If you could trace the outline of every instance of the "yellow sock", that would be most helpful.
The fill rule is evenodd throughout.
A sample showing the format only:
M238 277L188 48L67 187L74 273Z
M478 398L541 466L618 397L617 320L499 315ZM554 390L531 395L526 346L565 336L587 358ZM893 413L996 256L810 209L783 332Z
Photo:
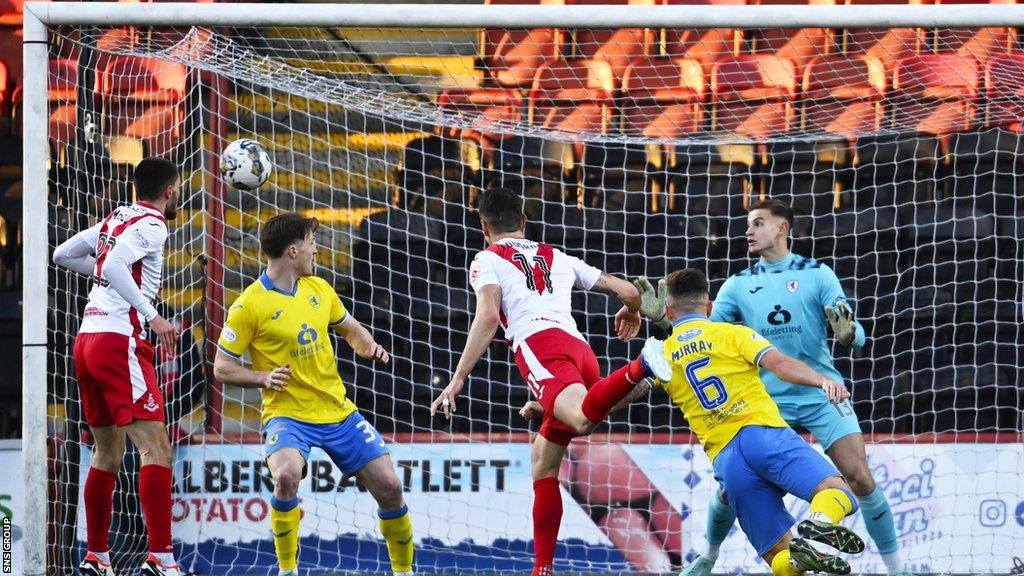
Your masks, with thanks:
M790 551L786 549L775 555L771 563L771 568L773 576L803 576L805 572L799 570L793 566L790 560Z
M846 491L834 488L828 488L814 495L811 502L811 514L822 514L831 520L832 524L837 524L848 515L853 513L856 509L853 500Z
M291 500L282 500L272 497L270 515L276 554L281 571L293 570L297 569L297 558L301 510L298 505L300 500L296 497Z
M403 505L400 509L388 512L378 511L380 529L383 536L385 538L392 567L394 573L412 572L414 554L413 537L413 529L407 506Z

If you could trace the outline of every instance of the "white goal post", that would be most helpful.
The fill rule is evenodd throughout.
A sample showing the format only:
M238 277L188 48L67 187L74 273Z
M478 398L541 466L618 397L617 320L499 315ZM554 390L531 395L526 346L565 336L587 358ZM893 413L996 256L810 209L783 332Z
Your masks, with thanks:
M394 4L315 4L289 5L286 11L279 4L113 3L26 2L24 16L24 201L23 375L23 413L24 567L25 576L41 576L47 573L47 345L48 235L47 175L49 162L47 91L49 26L137 26L324 27L459 27L528 28L548 25L564 28L678 27L683 28L798 28L814 26L844 28L935 27L961 28L991 26L1024 27L1024 5L873 5L869 11L862 6L800 6L798 10L786 5L728 6L589 6Z

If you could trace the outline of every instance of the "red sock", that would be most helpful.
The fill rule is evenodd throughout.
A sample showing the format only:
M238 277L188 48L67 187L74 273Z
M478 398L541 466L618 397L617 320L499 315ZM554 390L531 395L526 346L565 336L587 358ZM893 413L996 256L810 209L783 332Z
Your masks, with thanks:
M149 551L155 553L172 552L171 537L171 493L172 473L170 469L161 465L149 464L141 467L140 474L139 494L144 515L149 539Z
M563 509L558 480L555 476L534 481L534 488L535 496L533 510L535 561L532 576L550 576Z
M84 499L86 519L87 539L87 551L94 552L109 552L109 537L112 514L112 499L118 475L91 466L88 473L84 489Z
M581 411L592 424L597 424L604 420L611 409L633 390L635 384L644 378L645 370L641 359L637 358L594 384L588 391L582 402Z

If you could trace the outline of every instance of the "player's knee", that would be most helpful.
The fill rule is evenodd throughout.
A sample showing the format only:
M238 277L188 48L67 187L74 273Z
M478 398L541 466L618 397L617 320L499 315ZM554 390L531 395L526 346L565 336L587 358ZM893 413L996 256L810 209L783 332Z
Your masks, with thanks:
M392 476L383 480L380 484L376 493L376 500L381 509L387 511L399 509L403 503L403 490L402 485L396 476Z
M302 474L301 466L284 465L277 468L273 477L275 486L275 495L279 498L292 498L297 494Z
M851 491L850 487L842 476L830 476L826 478L815 488L814 493L815 494L827 489L837 489L849 492Z
M845 478L850 490L857 496L865 496L871 493L875 488L875 482L869 471L865 470L857 470L848 474Z
M573 428L575 432L579 435L586 436L591 434L595 428L595 424L591 422L584 417L581 416L579 420L573 424Z

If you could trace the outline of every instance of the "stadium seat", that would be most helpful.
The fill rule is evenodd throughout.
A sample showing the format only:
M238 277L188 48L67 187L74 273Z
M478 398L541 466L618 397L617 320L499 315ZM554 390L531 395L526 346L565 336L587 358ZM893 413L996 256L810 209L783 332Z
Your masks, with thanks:
M809 62L802 80L801 107L802 131L823 132L844 136L852 141L857 135L875 132L881 127L886 87L886 75L884 65L873 57L861 55L855 56L838 55L817 57Z
M849 168L850 156L848 145L845 141L788 141L772 142L765 145L763 173L763 188L768 196L782 200L791 205L797 214L819 216L829 213L838 205L843 186L844 172Z
M651 29L643 28L621 28L614 30L577 30L574 35L576 49L574 54L575 58L595 59L603 59L609 63L617 83L621 80L624 73L631 60L637 57L650 54L655 40L654 33Z
M796 92L796 86L793 64L787 59L772 55L755 55L723 60L714 64L711 76L712 130L718 132L731 132L742 138L761 140L787 132L791 127L793 116L793 102Z
M984 64L991 57L1009 52L1016 44L1016 33L1013 28L1005 27L984 27L971 29L936 29L933 35L934 39L927 48L936 52L952 52L965 56L971 56ZM980 2L968 0L935 0L936 4L1016 4L1016 0L989 0L985 2Z
M954 132L969 130L976 125L976 106L979 93L979 80L978 61L972 57L951 53L939 53L914 56L899 60L895 69L890 97L893 103L893 129L941 136L945 145L945 137Z
M575 133L605 134L610 130L614 104L615 80L611 66L605 60L566 60L558 59L537 70L529 96L528 107L528 119L531 124L554 132Z
M611 211L623 211L634 214L646 212L651 207L652 199L666 189L663 151L659 146L653 145L644 146L635 144L608 142L607 143L587 144L584 148L582 157L577 167L583 192L582 203L588 207L599 207Z
M622 132L629 135L663 139L672 139L702 130L704 122L703 106L706 96L703 70L699 61L686 58L646 57L633 60L624 75L622 83L622 96L620 101L621 127Z
M940 156L940 146L937 138L920 137L913 135L881 135L873 137L862 137L857 140L851 193L857 207L898 207L902 209L912 209L915 201L933 199Z
M896 64L899 60L920 53L925 31L915 28L854 28L842 30L837 42L841 51L848 55L863 55L875 58L884 66L887 77L891 76ZM846 0L846 5L869 6L880 4L928 4L931 0L910 0L906 2L892 2L892 0Z
M153 59L117 57L111 60L99 73L98 84L104 103L105 130L109 136L124 136L142 141L147 155L168 156L173 152L181 136L183 118L181 105L185 93L186 75L185 66Z
M493 140L502 138L500 134L492 129L494 124L505 122L513 123L519 121L521 116L522 97L518 90L499 88L482 88L471 90L446 90L439 96L438 106L441 111L458 115L461 124L468 122L469 127L461 130L461 134L479 139L487 154L493 147Z
M735 29L665 29L664 34L664 54L673 58L685 57L697 60L705 67L705 72L710 72L711 66L716 60L739 55L744 36L743 30ZM746 0L662 0L662 5L747 5Z
M577 183L572 180L577 176L571 169L575 151L572 145L561 142L530 137L513 136L505 138L499 142L491 155L485 159L482 187L502 186L521 191L524 197L524 209L530 220L558 220L566 202L577 204L576 191Z
M480 35L479 66L484 70L484 84L516 88L526 88L531 84L536 70L549 61L563 54L564 33L553 28L519 29L499 29L482 29ZM485 0L484 4L509 5L563 4L562 0Z
M996 126L1017 132L1024 132L1024 82L1024 52L1014 52L993 57L986 63L984 73L984 83L987 105L984 121L984 126Z
M834 30L827 28L812 28L794 29L773 28L749 30L748 42L754 54L770 54L792 60L797 79L802 77L804 67L813 57L830 54L834 45ZM835 5L837 0L756 0L750 3L762 5L789 5L793 4L822 5Z
M459 206L468 206L469 191L478 177L470 165L463 161L461 140L457 138L433 135L411 139L403 149L402 162L397 174L399 199L397 204L408 210L439 216L444 215L444 208L449 202Z
M60 165L64 154L64 150L73 143L77 124L77 109L76 105L78 84L78 61L63 59L51 59L49 65L50 73L48 97L49 103L49 136L50 144ZM21 121L16 121L16 130L21 130L23 126Z

